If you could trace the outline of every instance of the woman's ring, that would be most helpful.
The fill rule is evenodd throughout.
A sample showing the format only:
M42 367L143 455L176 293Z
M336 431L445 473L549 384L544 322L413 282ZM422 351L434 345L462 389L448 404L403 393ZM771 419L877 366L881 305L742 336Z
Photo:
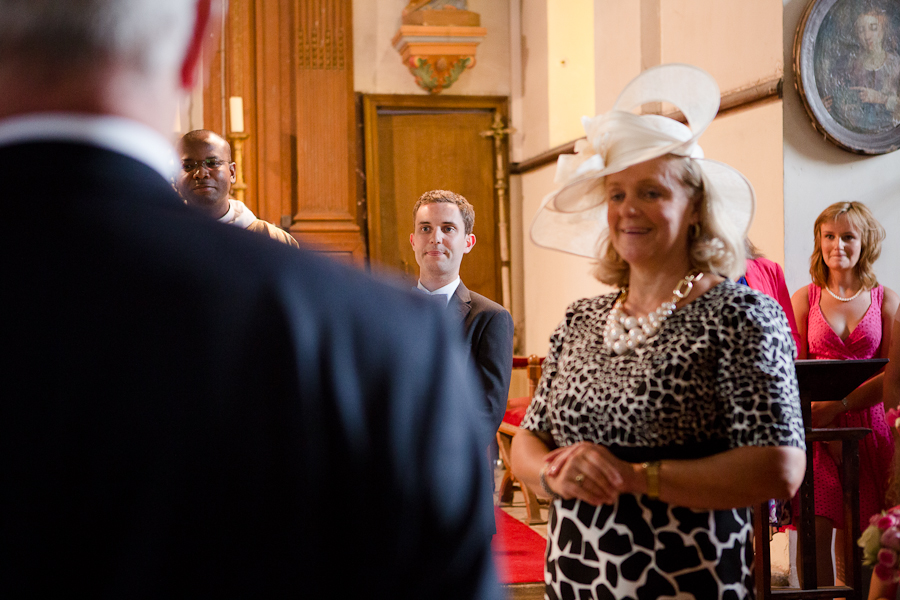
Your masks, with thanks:
M577 485L582 486L585 477L584 474L577 474L574 479L577 484Z

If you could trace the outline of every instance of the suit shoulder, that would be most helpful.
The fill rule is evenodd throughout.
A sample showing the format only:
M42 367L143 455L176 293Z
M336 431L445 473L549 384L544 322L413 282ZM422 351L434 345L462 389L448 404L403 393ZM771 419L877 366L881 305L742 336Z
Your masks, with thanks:
M299 245L292 235L270 223L260 219L258 219L247 227L247 230L264 235L274 240L288 245L294 247L299 247Z
M347 324L353 322L369 331L385 329L385 334L402 331L408 333L419 327L433 327L443 320L443 313L435 310L428 298L411 292L404 282L380 279L353 266L342 263L321 255L301 246L299 251L280 244L276 245L268 244L286 259L279 265L277 275L283 289L287 288L293 294L302 297L304 307L316 314L323 320L340 322Z
M501 305L480 294L470 291L471 302L473 306L477 306L480 311L484 312L499 313L501 312L509 314L507 310Z

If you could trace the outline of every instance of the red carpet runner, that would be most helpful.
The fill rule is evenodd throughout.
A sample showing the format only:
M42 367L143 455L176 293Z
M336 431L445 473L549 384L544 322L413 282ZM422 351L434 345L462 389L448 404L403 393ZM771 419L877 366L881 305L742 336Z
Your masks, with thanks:
M543 582L544 557L546 545L546 540L526 525L510 516L503 510L495 507L495 515L497 532L492 541L492 547L501 583L505 584Z

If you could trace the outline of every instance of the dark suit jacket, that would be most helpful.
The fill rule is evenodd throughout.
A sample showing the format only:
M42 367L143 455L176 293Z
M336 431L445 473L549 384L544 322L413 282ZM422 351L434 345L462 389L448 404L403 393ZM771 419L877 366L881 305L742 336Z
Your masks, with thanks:
M64 143L33 143L0 147L0 170L8 230L1 236L4 265L2 340L11 357L0 363L4 391L0 409L0 596L359 598L375 592L383 598L499 598L491 559L488 473L472 419L474 393L468 384L467 361L454 324L425 300L314 255L205 218L184 206L167 181L142 163L92 146Z
M485 401L480 411L488 428L487 435L492 440L502 421L506 408L512 368L513 341L514 327L510 313L500 305L481 295L469 291L461 281L448 307L452 314L459 314L463 321L465 340L471 351L471 356L475 363L484 392Z

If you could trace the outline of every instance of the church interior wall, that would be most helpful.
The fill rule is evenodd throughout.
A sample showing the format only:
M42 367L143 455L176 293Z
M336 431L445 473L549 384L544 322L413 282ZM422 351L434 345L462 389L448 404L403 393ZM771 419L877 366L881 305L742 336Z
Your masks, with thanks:
M663 62L682 62L699 66L712 74L723 92L733 91L772 77L781 75L784 67L781 45L781 7L777 0L673 0L654 0L659 3L662 40L661 49Z
M594 114L608 110L614 103L621 90L642 68L643 54L641 46L642 35L641 8L641 1L594 0L594 16L595 96Z
M357 92L368 94L426 94L415 82L407 67L402 64L400 56L391 42L401 23L401 14L409 0L353 0L354 48L354 87ZM510 1L468 0L468 9L480 15L481 25L489 31L477 49L475 66L462 74L454 85L443 93L447 95L485 95L508 96L510 92L509 25Z
M699 66L714 76L723 93L737 91L783 75L784 65L781 47L781 7L777 0L750 3L737 0L667 0L660 3L661 55L662 62L682 62ZM749 237L767 257L783 265L784 257L784 236L782 158L782 122L780 101L720 115L700 140L707 157L725 162L740 170L752 183L757 195L757 212Z
M775 0L754 4L733 0L593 0L593 32L588 33L594 56L594 106L589 116L608 110L624 85L644 68L667 62L687 62L704 68L716 78L723 93L739 90L779 76L783 71L781 44L781 5ZM780 101L721 115L700 140L707 156L734 165L750 179L758 193L757 220L750 233L753 240L771 260L784 261L781 119ZM513 210L521 206L524 267L523 282L525 333L524 352L545 354L548 338L562 317L568 304L581 297L603 293L611 289L591 279L589 260L538 248L529 243L527 229L544 196L553 190L554 165L522 176L520 201L513 195ZM556 48L552 30L546 34L547 65L532 65L532 47L539 45L541 11L547 11L546 20L552 24L555 18L574 18L549 0L522 0L522 20L528 49L524 78L532 83L530 94L537 95L538 69L547 68L547 114L541 102L526 95L523 122L530 156L581 136L579 107L553 100L576 94L584 78L554 77L554 70L561 70L566 48ZM544 148L534 148L534 142L546 128L544 124L564 121L571 124L563 136L551 127ZM569 38L565 46L572 47L576 44Z
M814 131L795 91L790 65L794 31L808 0L768 0L750 3L740 0L579 0L570 4L546 0L512 0L508 2L469 0L469 9L480 13L488 34L478 50L478 63L444 94L509 95L511 124L517 131L510 136L511 161L522 161L581 135L580 116L608 110L623 86L642 69L662 62L687 62L704 68L715 77L726 94L784 75L784 98L720 116L701 139L707 156L736 166L751 180L758 194L757 217L749 235L768 257L783 265L791 292L808 282L808 258L812 248L811 227L816 216L826 205L845 198L866 201L889 233L877 270L884 284L900 290L900 269L895 268L900 244L890 232L900 231L900 189L893 174L900 171L900 153L867 158L842 151ZM543 197L553 189L554 165L510 178L513 313L520 336L519 352L545 354L548 338L570 301L608 290L589 276L590 261L538 248L529 242L528 227ZM355 87L362 93L422 94L390 43L406 0L354 1ZM571 23L581 9L594 14ZM594 48L585 57L585 42Z
M544 356L547 352L550 335L562 319L567 306L576 299L607 293L611 288L600 283L590 275L592 265L589 259L538 247L529 241L528 230L544 196L554 190L555 165L550 165L521 176L522 198L521 210L524 229L525 246L524 255L525 326L520 338L524 340L523 353Z
M596 59L593 25L598 15L594 4L594 18L589 20L578 12L551 0L522 0L522 10L525 86L522 113L515 126L522 129L523 159L583 136L580 117L596 115L596 73L605 63ZM575 299L605 292L609 289L590 276L590 260L538 247L531 243L528 230L544 196L554 190L555 163L512 179L520 179L520 196L512 196L512 211L521 213L523 249L523 278L524 311L514 317L523 344L522 352L546 355L549 336L563 316L567 306Z
M823 209L834 202L856 200L866 204L887 232L881 256L875 267L879 282L895 290L900 289L900 163L900 152L874 156L863 156L844 151L825 139L814 130L794 86L794 74L789 68L785 75L783 108L784 112L783 150L784 156L784 210L785 229L790 234L785 236L785 270L787 285L792 292L810 282L809 259L813 249L813 223ZM795 31L808 0L784 0L783 9L784 30L783 35L784 61L790 65Z
M682 62L699 66L713 75L723 93L737 91L783 75L784 65L781 44L781 7L778 0L768 0L750 3L739 0L668 0L660 2L661 62ZM784 259L784 247L782 161L782 125L780 101L720 115L700 140L707 157L730 164L742 172L752 183L757 195L757 213L749 236L768 258L782 264Z
M783 265L784 247L784 224L782 150L781 136L782 128L782 108L780 102L772 102L764 105L723 115L716 119L702 138L701 144L707 156L733 166L743 173L753 185L757 199L756 214L749 232L749 238L768 258Z
M582 115L594 116L595 108L595 76L593 0L569 0L563 3L547 3L547 87L549 95L548 115L549 145L554 147L582 137L584 133L580 119Z

